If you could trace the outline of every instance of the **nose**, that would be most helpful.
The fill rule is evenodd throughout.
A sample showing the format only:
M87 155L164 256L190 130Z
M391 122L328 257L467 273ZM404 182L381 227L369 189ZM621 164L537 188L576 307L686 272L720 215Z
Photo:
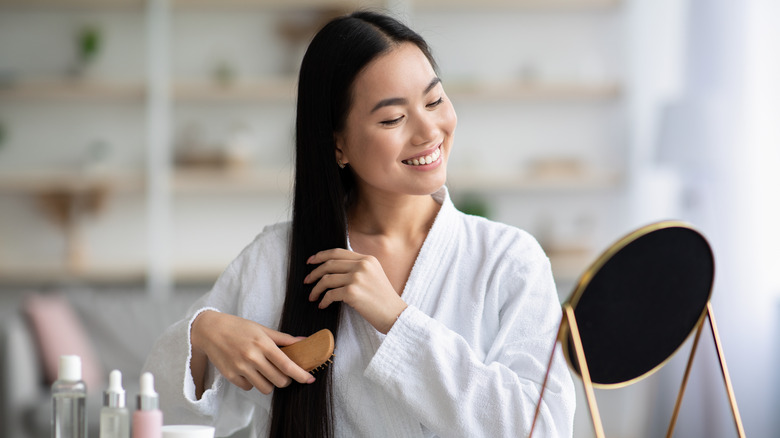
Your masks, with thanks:
M430 142L434 141L438 138L439 128L434 114L427 112L422 112L415 118L414 129L411 141L414 146L423 146Z

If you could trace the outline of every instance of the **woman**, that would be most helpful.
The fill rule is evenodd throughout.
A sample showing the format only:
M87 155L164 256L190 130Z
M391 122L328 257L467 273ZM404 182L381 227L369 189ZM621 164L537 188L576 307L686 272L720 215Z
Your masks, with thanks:
M156 376L167 423L212 423L222 435L252 423L258 436L491 437L527 435L561 314L548 260L534 238L521 230L460 213L453 207L444 184L457 120L425 41L404 25L384 15L362 12L333 20L313 38L301 65L297 105L295 190L292 222L268 227L228 266L211 291L195 304L189 317L172 326L158 341L146 365ZM534 436L571 436L575 394L568 369L557 354ZM336 335L336 355L333 365L311 376L291 361L278 349L326 327Z

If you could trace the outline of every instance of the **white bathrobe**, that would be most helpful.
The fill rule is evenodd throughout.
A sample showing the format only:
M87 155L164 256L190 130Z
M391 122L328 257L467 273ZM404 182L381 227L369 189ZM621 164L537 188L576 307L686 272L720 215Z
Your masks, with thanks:
M344 304L333 366L336 437L527 437L561 315L549 261L536 241L525 231L458 212L451 202L445 187L433 195L442 206L414 264L401 298L409 305L386 335L380 334L350 307ZM199 401L195 397L195 389L189 366L190 353L189 328L194 317L206 307L233 314L278 329L285 291L290 223L269 226L228 266L211 291L196 302L187 318L171 326L156 343L145 367L155 375L166 424L202 423L215 425L219 437L252 423L259 437L268 435L271 398L254 389L246 392L231 384L210 364L208 388ZM571 437L576 395L572 380L558 346L534 437Z

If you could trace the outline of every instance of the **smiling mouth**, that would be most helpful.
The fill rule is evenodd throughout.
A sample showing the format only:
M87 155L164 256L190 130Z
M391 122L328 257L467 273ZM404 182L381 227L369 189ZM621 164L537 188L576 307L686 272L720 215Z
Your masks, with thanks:
M424 165L429 164L436 161L441 155L441 147L437 147L433 152L427 155L413 158L408 160L403 160L402 163L412 166L420 166Z

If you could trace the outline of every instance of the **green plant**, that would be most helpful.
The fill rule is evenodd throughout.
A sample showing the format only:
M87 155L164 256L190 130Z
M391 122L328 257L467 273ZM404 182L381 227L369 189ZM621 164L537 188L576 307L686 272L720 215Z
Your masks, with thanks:
M100 51L102 42L102 33L100 28L95 25L84 25L79 30L77 34L76 41L78 51L79 59L82 64L87 64L93 61Z
M481 196L473 194L467 194L460 197L456 204L457 208L464 213L488 218L490 213L488 202Z

